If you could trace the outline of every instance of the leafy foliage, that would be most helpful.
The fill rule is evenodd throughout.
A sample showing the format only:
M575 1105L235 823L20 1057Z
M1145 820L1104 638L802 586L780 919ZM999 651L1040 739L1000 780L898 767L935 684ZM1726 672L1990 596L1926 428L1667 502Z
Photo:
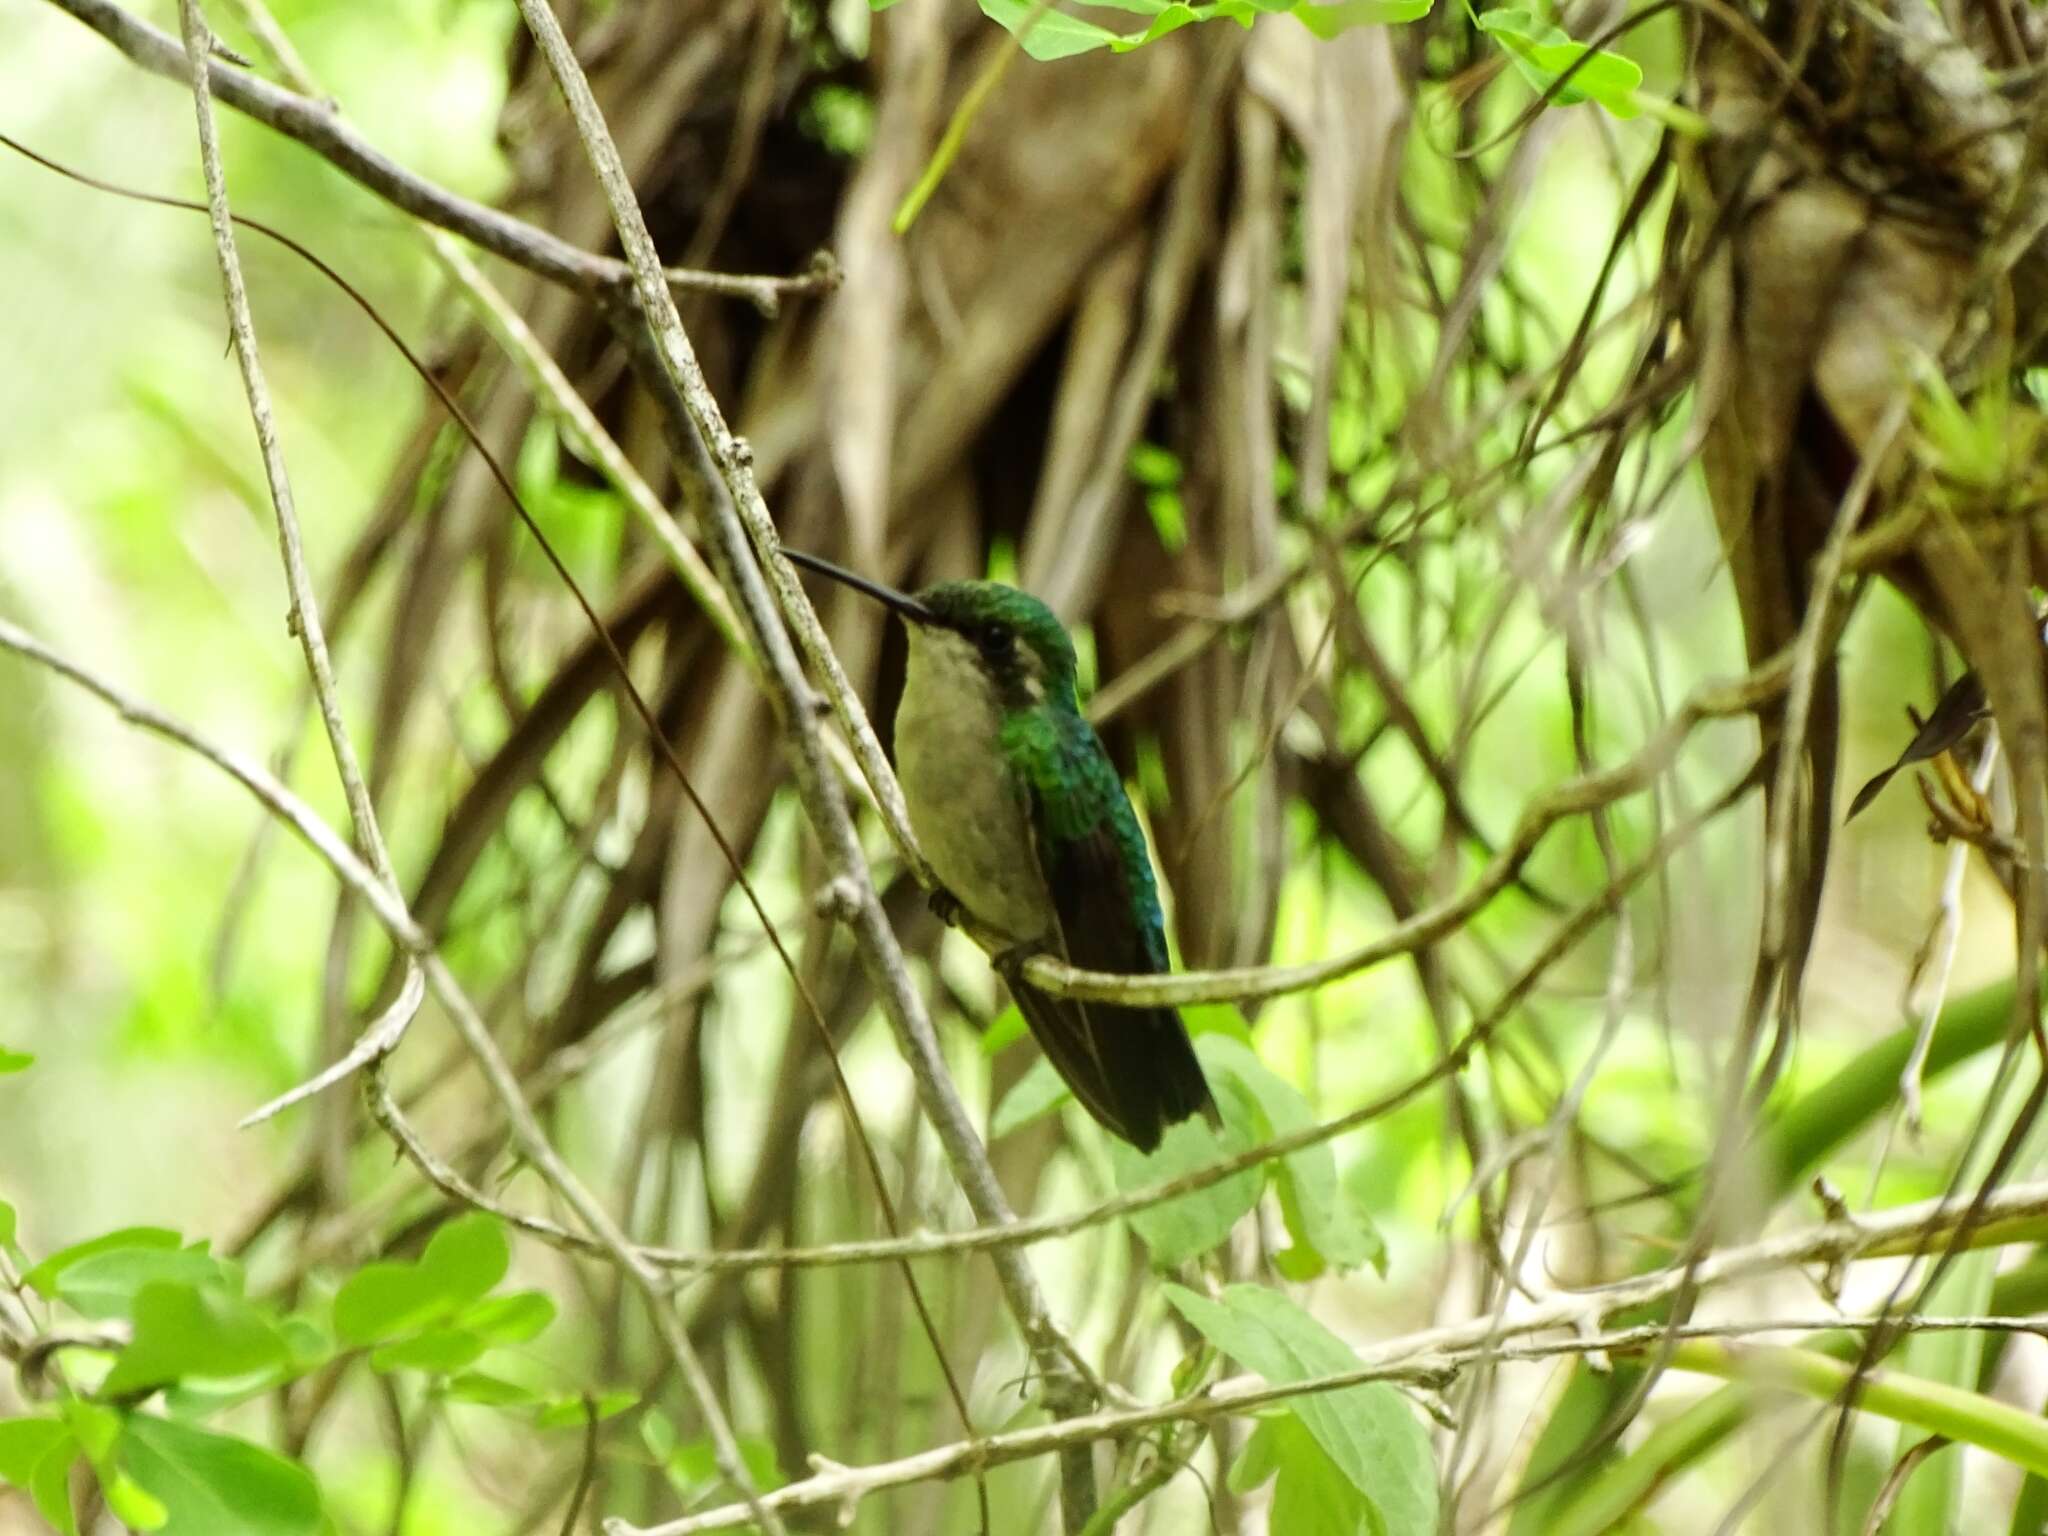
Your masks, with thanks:
M1276 1418L1295 1421L1324 1459L1308 1455L1293 1431L1279 1430L1249 1444L1231 1475L1250 1486L1278 1474L1286 1503L1313 1523L1304 1528L1359 1532L1365 1524L1354 1516L1327 1469L1335 1467L1384 1536L1428 1536L1437 1529L1436 1473L1428 1438L1401 1393L1384 1383L1370 1382L1302 1397ZM1259 1286L1232 1285L1215 1302L1175 1284L1164 1287L1168 1301L1214 1345L1278 1386L1357 1369L1357 1357L1327 1329L1280 1292Z

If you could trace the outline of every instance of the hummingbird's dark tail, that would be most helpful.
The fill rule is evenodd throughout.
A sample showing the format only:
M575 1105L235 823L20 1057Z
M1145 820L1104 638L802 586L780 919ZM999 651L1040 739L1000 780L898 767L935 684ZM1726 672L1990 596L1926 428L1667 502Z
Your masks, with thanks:
M1132 1008L1058 997L1017 980L1011 989L1035 1038L1083 1107L1105 1128L1145 1152L1156 1150L1167 1127L1199 1113L1220 1127L1220 1117L1190 1039L1176 1012L1168 1008Z

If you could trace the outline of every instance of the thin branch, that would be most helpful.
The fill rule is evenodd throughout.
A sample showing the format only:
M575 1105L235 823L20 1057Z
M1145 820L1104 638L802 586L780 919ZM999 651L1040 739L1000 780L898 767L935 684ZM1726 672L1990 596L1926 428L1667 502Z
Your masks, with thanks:
M180 9L210 219L233 343L275 516L289 600L287 626L299 639L358 845L364 849L374 878L397 899L399 886L354 747L347 733L312 580L305 561L302 536L260 355L238 252L211 99L209 77L214 39L196 0L181 0ZM399 1044L424 998L424 984L408 961L408 972L396 999L331 1067L257 1112L243 1124L253 1124L388 1056Z
M1561 821L1599 809L1649 787L1668 767L1698 724L1751 712L1787 688L1796 651L1791 646L1741 678L1706 683L1694 692L1635 755L1621 764L1567 781L1531 798L1499 852L1465 890L1421 911L1351 951L1306 964L1163 973L1142 976L1083 970L1040 955L1024 964L1023 975L1047 991L1080 999L1148 1006L1171 1006L1259 1000L1318 987L1435 943L1455 932L1513 881L1544 836Z
M466 199L404 169L347 126L329 103L279 87L250 72L214 58L208 63L210 91L226 104L316 152L360 184L403 211L453 233L535 274L578 291L601 294L622 288L631 278L624 262L587 253L553 235L491 207ZM105 39L143 70L181 83L189 77L185 53L178 41L108 0L48 0ZM808 272L789 276L738 275L665 268L664 280L678 291L705 291L739 295L770 311L783 295L829 291L839 283L838 268L827 259L816 261Z

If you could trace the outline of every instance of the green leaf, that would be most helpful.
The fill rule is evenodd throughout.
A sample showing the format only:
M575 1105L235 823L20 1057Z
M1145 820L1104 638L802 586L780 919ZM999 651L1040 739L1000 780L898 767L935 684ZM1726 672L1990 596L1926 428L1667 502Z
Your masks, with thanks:
M628 1410L640 1401L632 1392L611 1391L597 1394L587 1401L583 1394L558 1398L542 1403L534 1415L534 1422L538 1428L558 1428L585 1424L594 1406L596 1420L602 1422Z
M493 1346L523 1343L536 1337L552 1324L557 1314L555 1303L544 1292L524 1291L488 1298L467 1310L456 1320L459 1327L477 1334Z
M981 1049L984 1056L992 1057L1027 1035L1028 1027L1019 1008L1012 1004L994 1019L982 1036Z
M76 1536L76 1526L69 1499L68 1473L81 1451L75 1436L63 1422L52 1418L24 1418L0 1421L0 1485L9 1485L27 1491L44 1519L67 1536Z
M240 1266L207 1252L203 1243L173 1250L124 1248L93 1254L65 1268L55 1284L62 1298L81 1313L100 1318L132 1316L140 1293L153 1283L213 1287L227 1294L239 1294L243 1283Z
M1076 19L1048 6L1042 10L1036 0L980 0L982 12L1014 35L1021 34L1021 47L1030 57L1043 61L1061 59L1112 45L1120 36L1094 23Z
M1016 1080L992 1114L989 1135L991 1140L999 1139L1050 1114L1071 1097L1071 1093L1048 1058L1040 1057Z
M1372 1382L1303 1397L1291 1407L1320 1447L1373 1507L1381 1536L1434 1536L1437 1520L1437 1483L1428 1439L1402 1395L1388 1384ZM1177 1285L1167 1284L1164 1291L1172 1305L1215 1346L1277 1386L1357 1369L1356 1355L1322 1325L1280 1292L1253 1285L1229 1286L1218 1303Z
M1251 1031L1242 1013L1235 1005L1226 1003L1207 1003L1185 1007L1180 1010L1182 1020L1191 1037L1198 1039L1205 1034L1223 1034L1248 1046L1251 1042Z
M68 1427L86 1455L97 1465L107 1461L121 1432L123 1420L121 1414L113 1408L72 1398L62 1403L61 1410Z
M539 1401L539 1394L526 1387L483 1372L466 1372L451 1378L441 1386L441 1394L448 1399L493 1407L508 1407L529 1405Z
M79 1536L70 1496L70 1472L78 1454L77 1442L68 1438L49 1450L35 1468L30 1485L31 1498L44 1518L64 1536Z
M249 1442L203 1431L151 1415L131 1415L118 1444L118 1456L136 1482L160 1501L168 1516L160 1528L165 1536L314 1536L323 1522L318 1486L305 1469Z
M197 1287L183 1282L154 1281L142 1287L134 1299L134 1339L122 1352L100 1388L104 1396L120 1396L192 1377L224 1380L250 1375L285 1363L290 1355L282 1332L250 1304L216 1286Z
M56 1418L27 1417L0 1421L0 1481L18 1488L29 1488L38 1463L52 1450L72 1442L73 1438L68 1428Z
M102 1477L101 1490L109 1510L121 1524L132 1530L155 1531L164 1527L169 1521L169 1511L164 1504L125 1473L116 1470L111 1477Z
M375 1349L370 1356L371 1367L380 1372L416 1370L437 1374L446 1374L464 1369L479 1358L489 1346L481 1336L462 1328L439 1328Z
M22 1072L32 1066L36 1058L31 1054L0 1048L0 1075L5 1075Z
M1183 477L1183 470L1179 457L1166 447L1150 442L1139 442L1132 447L1129 457L1129 472L1140 484L1152 489L1169 489L1179 486Z
M1594 100L1619 119L1637 116L1641 109L1633 95L1643 82L1642 70L1631 58L1605 50L1594 50L1521 7L1502 7L1477 14L1474 19L1480 30L1496 38L1509 52L1520 72L1539 93L1549 93L1555 102L1568 105ZM1569 80L1558 86L1568 72Z
M14 1244L17 1231L17 1214L15 1208L5 1200L0 1200L0 1248L8 1248Z
M1317 4L1310 0L1302 0L1289 8L1292 14L1317 37L1326 40L1358 26L1406 23L1425 18L1433 7L1433 0L1340 0L1327 4Z
M655 1453L664 1471L687 1505L699 1500L726 1481L717 1465L714 1447L708 1438L673 1445L666 1453ZM760 1436L741 1435L735 1437L743 1467L758 1491L769 1491L784 1483L772 1443Z
M1247 1492L1278 1476L1268 1522L1271 1530L1291 1536L1358 1536L1373 1529L1370 1506L1319 1445L1295 1412L1289 1411L1262 1419L1229 1474L1228 1485L1234 1492Z
M177 1256L190 1252L205 1260L202 1249L179 1249L180 1237L167 1227L124 1227L93 1239L58 1249L22 1278L47 1300L66 1300L89 1317L124 1317L136 1291L151 1280L204 1279L203 1274L193 1274L193 1262ZM68 1275L89 1262L98 1262L78 1287L78 1294L68 1294ZM169 1253L163 1260L141 1260L136 1253Z
M1257 1109L1235 1077L1214 1077L1210 1085L1226 1124L1220 1133L1198 1116L1168 1128L1159 1147L1149 1156L1119 1140L1111 1143L1111 1156L1119 1189L1131 1191L1175 1179L1240 1155L1256 1144L1251 1128L1257 1124ZM1225 1239L1237 1221L1256 1204L1264 1181L1262 1171L1254 1165L1219 1182L1156 1206L1135 1212L1127 1219L1150 1248L1154 1264L1169 1268L1213 1248Z
M448 1222L434 1234L419 1262L381 1261L364 1267L344 1284L334 1301L334 1326L342 1344L354 1347L379 1343L441 1320L489 1292L509 1269L509 1247L499 1221L479 1211Z
M1283 1274L1298 1281L1313 1278L1330 1265L1345 1270L1370 1262L1384 1275L1386 1257L1384 1243L1376 1229L1352 1206L1337 1176L1334 1154L1327 1143L1318 1143L1289 1154L1274 1165L1273 1174L1284 1222L1295 1245L1275 1258ZM1254 1145L1308 1129L1315 1122L1306 1102L1296 1089L1266 1066L1249 1047L1231 1036L1218 1033L1199 1038L1196 1046L1212 1085L1226 1079L1237 1081L1257 1110L1248 1130Z

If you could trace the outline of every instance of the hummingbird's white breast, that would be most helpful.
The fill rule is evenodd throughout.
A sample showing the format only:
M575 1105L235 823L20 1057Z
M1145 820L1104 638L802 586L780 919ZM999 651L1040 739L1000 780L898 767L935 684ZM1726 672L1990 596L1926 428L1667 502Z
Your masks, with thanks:
M1024 945L1048 938L1056 924L1054 909L1037 860L1025 800L1000 747L1002 709L994 685L974 644L952 630L910 623L905 688L894 725L897 768L917 840L939 878L976 918Z

